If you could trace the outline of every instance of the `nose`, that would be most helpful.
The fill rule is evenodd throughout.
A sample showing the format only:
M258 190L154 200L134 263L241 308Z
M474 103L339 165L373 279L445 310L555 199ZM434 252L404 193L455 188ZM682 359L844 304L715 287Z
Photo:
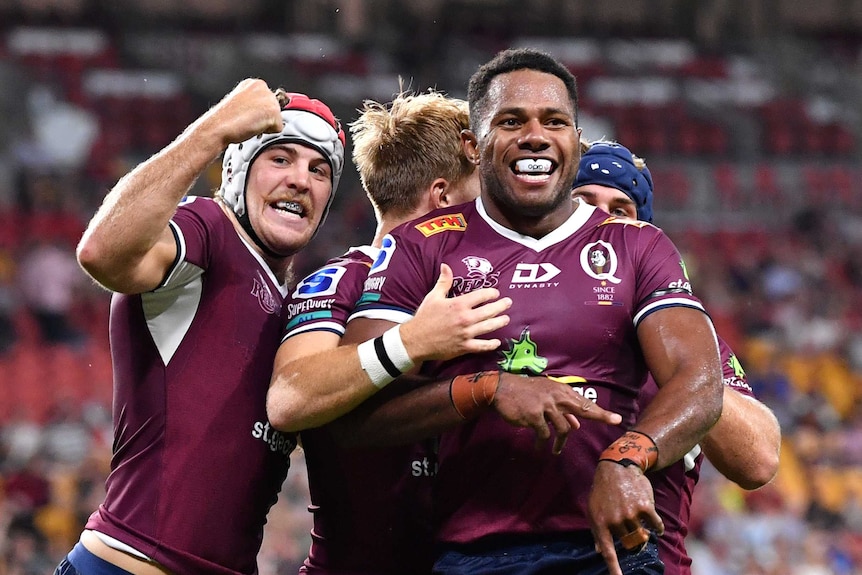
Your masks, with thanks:
M518 140L518 146L525 149L536 150L544 149L549 146L549 142L546 136L543 124L539 119L534 118L524 123L522 133Z
M287 174L285 174L287 186L299 192L307 192L311 187L311 171L309 162L302 160L298 160L292 165L293 169L289 170Z

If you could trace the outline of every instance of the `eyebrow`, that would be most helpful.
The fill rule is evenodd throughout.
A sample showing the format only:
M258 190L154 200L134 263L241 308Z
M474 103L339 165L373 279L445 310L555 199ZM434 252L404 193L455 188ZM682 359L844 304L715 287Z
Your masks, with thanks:
M295 145L297 144L288 143L279 143L273 144L265 149L268 150L279 150L285 152L296 154Z
M545 107L539 109L541 115L545 116L552 115L564 115L574 119L574 115L567 109L556 107ZM507 114L512 114L516 115L520 114L524 114L527 108L523 106L511 106L504 108L500 108L495 115L496 116Z
M611 205L629 205L636 206L636 204L627 194L623 197L615 197L608 203ZM583 196L588 198L595 199L598 195L594 192L589 190L581 191L577 188L572 190L574 194Z
M318 150L310 146L305 146L304 144L297 142L283 142L279 143L273 144L265 149L264 152L271 150L279 150L294 156L298 155L297 149L298 145L307 148L313 151L318 155L318 159L328 164L328 161L324 155Z

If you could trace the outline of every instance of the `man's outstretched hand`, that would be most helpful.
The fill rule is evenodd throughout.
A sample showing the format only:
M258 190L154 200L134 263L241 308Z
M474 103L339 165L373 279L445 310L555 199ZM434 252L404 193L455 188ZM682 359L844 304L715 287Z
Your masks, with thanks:
M537 444L541 445L551 438L551 427L554 431L553 453L558 454L562 451L570 432L580 427L579 418L591 419L613 425L621 424L621 415L603 409L567 384L542 376L525 376L503 372L501 379L492 405L505 420L512 425L533 428L537 435Z

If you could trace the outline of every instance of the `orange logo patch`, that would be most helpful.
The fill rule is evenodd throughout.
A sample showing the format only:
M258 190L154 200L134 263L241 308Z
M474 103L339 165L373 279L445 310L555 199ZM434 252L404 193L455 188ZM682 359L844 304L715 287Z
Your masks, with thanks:
M609 216L598 226L600 227L608 224L619 223L617 224L631 225L640 228L650 225L649 223L625 217Z
M466 221L462 213L457 214L443 215L425 221L415 225L415 228L426 237L445 231L465 231L467 227Z

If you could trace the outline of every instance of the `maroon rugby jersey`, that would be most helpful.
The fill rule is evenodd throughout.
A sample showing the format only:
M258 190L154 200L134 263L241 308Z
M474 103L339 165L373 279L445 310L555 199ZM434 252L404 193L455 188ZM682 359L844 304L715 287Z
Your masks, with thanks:
M425 373L447 376L501 368L509 372L555 376L569 383L604 408L622 414L624 423L616 427L584 420L559 457L548 449L535 450L533 430L512 427L491 410L441 436L434 502L438 537L442 542L464 543L499 534L550 534L589 529L587 500L599 454L637 420L637 398L648 374L635 332L646 315L669 306L703 307L692 294L679 253L662 231L650 224L619 220L583 203L558 229L538 240L515 233L490 220L479 199L472 203L430 213L427 218L400 226L384 241L383 252L371 270L363 297L353 317L369 317L401 322L409 318L436 280L441 261L450 265L454 273L453 293L461 293L491 285L513 299L509 325L489 335L502 340L500 350L422 366ZM440 329L445 329L446 318L440 318Z
M699 444L683 458L669 467L647 474L654 488L656 509L662 518L665 528L663 536L658 539L659 557L665 565L665 575L690 575L692 559L688 556L685 544L685 538L687 534L694 488L699 478L703 457ZM718 341L721 356L724 385L746 396L755 397L741 364L727 343L719 337ZM645 407L659 390L651 376L643 389L639 401Z
M436 471L436 457L429 442L403 446L368 449L344 449L338 446L327 426L302 431L301 442L304 449L314 521L311 548L301 572L317 575L347 575L414 574L429 573L432 560L432 540L430 528L430 494L432 478ZM343 335L348 318L360 296L371 265L378 255L377 248L366 246L353 249L341 257L333 259L300 282L285 304L287 325L284 340L299 333L323 330Z
M217 203L207 198L189 198L180 206L170 225L178 244L178 258L160 288L140 295L113 295L110 330L114 377L114 444L106 498L85 526L120 540L177 573L232 575L257 573L256 561L268 509L274 504L289 467L289 455L296 444L295 436L274 431L267 422L266 395L282 328L281 309L286 290L255 251L243 241Z

